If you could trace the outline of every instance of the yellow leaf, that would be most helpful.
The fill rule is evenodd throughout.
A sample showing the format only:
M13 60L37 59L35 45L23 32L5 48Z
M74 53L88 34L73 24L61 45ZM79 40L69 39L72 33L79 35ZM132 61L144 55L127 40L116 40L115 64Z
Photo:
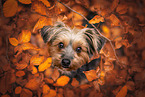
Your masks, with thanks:
M38 71L43 71L47 69L47 68L51 66L52 59L51 58L47 58L47 59L44 63L40 64L38 68L40 70Z
M35 55L31 57L33 58L30 59L30 64L33 65L38 65L44 60L44 56Z
M11 45L16 46L18 45L18 40L15 38L9 38L9 41Z
M15 15L18 9L18 4L16 0L7 0L3 5L3 12L5 17L11 17Z
M50 4L48 0L38 0L42 2L43 2L43 3L46 7L50 7Z
M22 90L22 87L19 86L15 88L15 94L20 94Z
M31 0L17 0L20 2L24 4L31 4L32 3Z
M65 76L61 76L61 77L57 79L56 85L59 86L65 86L67 83L68 85L68 83L70 79L69 77Z
M32 3L32 9L34 9L34 11L40 13L42 15L47 15L46 11L48 10L46 8L43 4L43 3L36 1Z
M127 86L125 84L125 86L121 88L121 89L116 96L117 97L126 97L127 93Z
M94 18L90 20L89 23L96 24L94 23L104 22L104 18L98 15L97 15L93 17Z
M19 43L22 43L29 42L31 37L31 32L27 30L21 30L23 31L19 34L18 39Z
M32 74L36 74L37 73L37 69L34 65L32 68Z
M38 29L44 28L42 27L48 25L52 25L52 23L51 18L42 17L40 18L39 19L37 23L36 23L33 29L33 32Z

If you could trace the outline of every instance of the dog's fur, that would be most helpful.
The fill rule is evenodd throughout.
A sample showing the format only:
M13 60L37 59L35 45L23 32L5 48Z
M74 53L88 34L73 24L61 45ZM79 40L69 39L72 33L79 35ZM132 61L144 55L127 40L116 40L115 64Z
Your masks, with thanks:
M48 43L48 46L49 52L52 58L52 64L60 70L65 72L69 71L76 70L86 63L90 62L91 58L99 52L103 46L105 42L105 39L99 35L95 29L91 28L78 29L74 28L72 29L64 24L63 22L58 22L52 26L44 26L41 30L41 35L45 43Z

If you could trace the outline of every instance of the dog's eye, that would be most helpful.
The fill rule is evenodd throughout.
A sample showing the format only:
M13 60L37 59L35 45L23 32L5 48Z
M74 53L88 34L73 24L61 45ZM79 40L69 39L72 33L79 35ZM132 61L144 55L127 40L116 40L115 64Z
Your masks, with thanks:
M82 49L81 47L77 47L76 50L77 53L80 53Z
M64 45L61 41L58 45L59 48L63 48L64 46Z

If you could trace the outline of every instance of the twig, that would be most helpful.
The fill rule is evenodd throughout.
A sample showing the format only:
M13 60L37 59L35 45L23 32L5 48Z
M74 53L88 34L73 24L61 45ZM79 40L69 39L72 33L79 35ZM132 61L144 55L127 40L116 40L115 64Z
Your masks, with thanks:
M100 33L100 32L93 24L89 22L89 21L85 16L80 13L79 13L71 8L65 4L58 0L56 0L67 8L76 13L83 17L89 24L91 24L92 28L93 26L94 28L99 34L101 36L110 42L112 48L115 56L118 62L119 62L119 60L117 56L113 45L110 39L109 39Z

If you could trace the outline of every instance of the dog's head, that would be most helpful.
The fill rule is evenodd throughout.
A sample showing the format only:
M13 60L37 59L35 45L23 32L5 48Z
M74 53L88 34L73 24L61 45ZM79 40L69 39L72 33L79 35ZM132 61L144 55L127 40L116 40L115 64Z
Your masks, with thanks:
M105 39L98 34L97 31L91 28L85 28L80 30L78 29L72 29L65 25L65 24L61 22L57 22L54 26L44 26L41 30L41 35L45 43L48 43L48 46L49 52L52 58L53 65L64 71L68 71L75 70L79 68L83 65L90 61L91 57L99 52L103 46L105 42Z

